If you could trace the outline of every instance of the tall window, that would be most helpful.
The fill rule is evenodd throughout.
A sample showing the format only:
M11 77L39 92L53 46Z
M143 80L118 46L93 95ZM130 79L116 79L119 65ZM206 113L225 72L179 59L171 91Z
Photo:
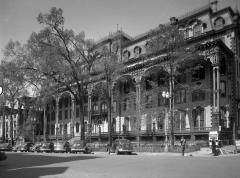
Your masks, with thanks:
M80 115L79 109L81 108L76 108L76 117L78 118Z
M205 92L201 90L195 90L194 92L193 90L192 96L192 100L193 102L197 101L201 101L205 100Z
M124 82L123 86L124 90L124 93L127 94L130 92L130 84L128 82Z
M62 111L59 111L59 120L62 120Z
M115 101L113 101L113 112L116 112L117 110L117 102Z
M102 103L101 106L101 112L107 112L107 104L106 103Z
M76 133L79 133L79 123L77 121L76 126Z
M196 108L192 110L192 116L194 124L194 128L199 128L199 129L204 127L204 108L203 108L199 106L199 107Z
M195 66L192 70L192 80L193 82L196 81L205 79L205 70L203 65L199 64Z
M180 89L176 91L175 96L175 103L179 104L182 103L186 103L186 90L184 89Z
M146 103L145 107L148 108L152 108L153 106L153 102L152 95L147 95L146 98Z
M68 110L65 110L65 119L68 119Z
M126 111L129 109L129 103L130 105L129 100L128 98L125 98L123 102L123 110Z
M220 96L222 97L226 97L226 81L220 81Z
M96 104L94 104L92 109L94 113L98 112L98 105Z
M68 98L66 98L64 99L65 107L68 107Z

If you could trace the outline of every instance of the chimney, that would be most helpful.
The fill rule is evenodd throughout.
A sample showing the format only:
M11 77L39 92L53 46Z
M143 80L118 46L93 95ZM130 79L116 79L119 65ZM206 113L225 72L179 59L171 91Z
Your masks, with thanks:
M171 17L170 19L170 23L171 25L175 25L177 23L178 19L175 17Z
M216 0L212 0L210 3L212 11L215 12L217 11L217 7L218 1Z

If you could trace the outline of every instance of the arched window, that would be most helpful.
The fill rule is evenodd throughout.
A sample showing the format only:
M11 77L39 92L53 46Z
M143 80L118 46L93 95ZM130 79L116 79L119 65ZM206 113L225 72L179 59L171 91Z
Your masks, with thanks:
M220 29L224 27L225 22L224 18L220 17L217 17L214 22L214 25L216 29Z
M192 115L194 126L194 128L201 129L203 129L204 125L204 108L203 108L199 106L197 107L196 108L192 110Z
M79 133L79 123L77 121L76 126L76 133Z
M105 102L101 104L101 112L106 112L107 110L107 104Z
M134 55L135 59L136 57L140 57L138 56L140 55L142 51L141 47L137 46L134 48Z
M94 103L92 109L94 113L98 112L98 106L95 102L95 105Z
M196 24L193 29L193 33L194 37L201 35L202 31L202 24Z
M131 54L130 51L126 50L123 52L123 55L124 59L129 59Z

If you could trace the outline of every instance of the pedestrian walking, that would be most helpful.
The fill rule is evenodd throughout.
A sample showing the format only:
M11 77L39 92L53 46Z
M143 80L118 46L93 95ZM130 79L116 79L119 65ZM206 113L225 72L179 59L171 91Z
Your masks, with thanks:
M186 145L186 141L182 135L180 142L181 144L182 156L184 156L185 149Z
M216 156L216 144L215 137L213 137L212 140L212 152L213 156Z

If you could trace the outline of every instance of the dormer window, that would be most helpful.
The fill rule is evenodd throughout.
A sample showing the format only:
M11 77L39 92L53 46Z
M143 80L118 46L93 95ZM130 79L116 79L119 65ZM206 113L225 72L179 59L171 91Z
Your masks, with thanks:
M125 59L129 59L131 54L130 51L127 50L123 52L123 55Z
M214 25L216 29L220 29L224 27L225 22L224 18L220 17L219 17L215 19L214 24Z
M193 36L193 32L192 28L187 28L185 31L185 38L191 38Z
M202 24L196 24L193 29L193 33L194 37L201 35L202 31Z
M137 57L139 57L140 53L141 55L142 49L138 46L137 45L134 49L134 55L135 59Z

